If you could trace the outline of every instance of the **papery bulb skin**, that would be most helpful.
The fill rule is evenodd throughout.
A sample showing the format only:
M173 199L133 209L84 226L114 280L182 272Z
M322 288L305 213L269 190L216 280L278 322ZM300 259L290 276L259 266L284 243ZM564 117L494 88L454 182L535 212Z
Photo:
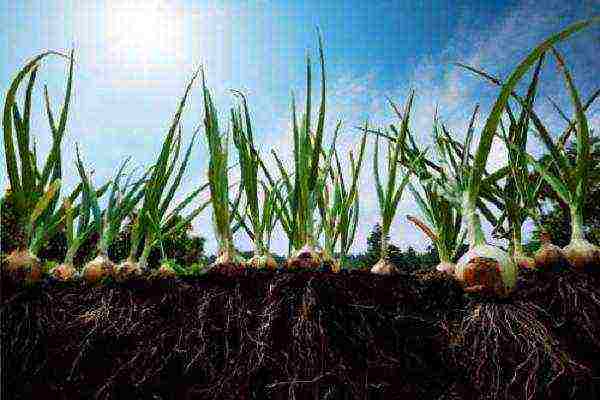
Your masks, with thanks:
M220 251L214 263L209 267L213 271L222 273L228 276L233 276L241 273L246 262L233 248L229 250L220 250Z
M74 280L77 276L77 271L72 264L64 263L58 266L53 268L50 272L51 276L60 281L69 281Z
M334 273L338 273L340 272L342 268L341 264L341 260L337 259L333 259L331 263L331 271Z
M520 269L535 269L536 265L535 259L524 254L518 253L513 256L514 261Z
M277 262L271 254L267 254L262 256L255 255L251 258L245 262L246 267L250 268L259 269L267 269L273 271L277 269Z
M456 264L449 262L441 262L436 266L436 270L440 272L443 272L449 275L453 275L455 274Z
M323 272L339 273L341 269L341 263L340 259L333 257L330 252L324 250L320 252L321 262L321 266L320 270Z
M486 244L482 244L471 249L460 258L455 269L455 275L458 280L463 283L465 292L472 293L478 293L498 297L505 297L509 295L515 287L516 281L517 266L508 254L502 250L494 246Z
M176 278L177 274L175 270L172 266L167 263L162 263L160 267L158 268L157 273L160 278L167 279Z
M139 263L135 261L130 260L126 260L119 264L114 270L114 278L119 282L124 282L131 279L137 278L143 275L143 270Z
M307 244L297 251L293 257L288 260L288 268L293 269L300 269L317 270L321 266L322 262L322 253L320 252L314 247Z
M556 271L568 263L562 249L558 246L548 242L549 243L543 243L539 250L535 254L534 258L536 270L537 269L542 272Z
M106 256L100 255L95 258L86 264L83 269L81 274L83 278L87 283L92 284L96 283L100 281L104 278L112 274L115 267L114 263Z
M246 262L243 258L236 253L232 251L226 252L221 252L215 261L215 265L231 266L238 268L242 266Z
M399 273L399 269L387 259L382 258L372 267L370 272L375 274L384 275L393 275Z
M34 283L39 282L42 278L43 273L42 270L42 265L39 259L28 250L14 250L10 255L6 257L5 262L6 262L5 271L10 279L17 283L21 282L28 283Z
M593 266L597 266L600 262L600 248L584 239L574 239L568 245L563 248L563 253L568 262L575 271L589 271Z
M563 251L559 246L552 244L550 234L545 230L541 228L540 239L541 246L535 254L534 256L536 269L541 272L558 272L568 265L566 258Z

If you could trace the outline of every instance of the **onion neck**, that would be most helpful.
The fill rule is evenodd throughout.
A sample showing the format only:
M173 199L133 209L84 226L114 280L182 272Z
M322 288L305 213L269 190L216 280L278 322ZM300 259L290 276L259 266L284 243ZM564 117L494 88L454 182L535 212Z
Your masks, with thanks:
M233 244L232 240L227 237L219 241L219 253L222 257L222 261L226 263L232 263L236 262L237 256L237 252ZM261 252L259 255L260 256L264 255Z
M522 243L522 237L521 226L517 224L515 224L512 231L512 246L513 256L521 255L525 255L524 249Z
M98 245L98 251L99 255L105 256L108 257L108 249L111 242L111 236L109 232L109 228L106 228L106 229L102 236Z
M77 251L77 247L75 246L70 246L67 250L64 261L64 264L70 265L72 266L74 262L74 259L76 255Z
M152 249L152 247L149 240L145 242L145 244L141 255L139 259L139 263L138 264L141 269L146 269L149 256Z
M297 246L291 246L294 247L292 254L301 250L305 247L307 246L313 249L315 248L317 243L312 234L307 232L307 233L303 234L299 241Z
M440 263L451 263L451 258L449 252L446 247L447 246L439 246L437 247Z
M484 234L482 230L481 225L480 219L476 211L476 204L468 199L468 194L465 194L464 209L465 215L464 213L465 220L467 224L467 231L469 246L470 250L478 246L483 245L486 243Z
M550 233L542 223L538 219L536 223L539 233L539 241L541 246L551 244L552 240L551 234Z
M389 244L388 235L382 231L381 243L380 256L381 259L387 259L388 257Z
M577 241L585 239L583 231L583 216L580 207L576 206L571 206L570 209L572 230L571 237L571 242Z
M258 234L254 242L254 255L257 256L262 256L266 254L267 253L266 248L262 240L259 236Z
M38 253L41 249L43 245L43 241L41 238L42 235L36 235L38 236L33 236L30 242L30 244L27 250L31 255L37 256Z

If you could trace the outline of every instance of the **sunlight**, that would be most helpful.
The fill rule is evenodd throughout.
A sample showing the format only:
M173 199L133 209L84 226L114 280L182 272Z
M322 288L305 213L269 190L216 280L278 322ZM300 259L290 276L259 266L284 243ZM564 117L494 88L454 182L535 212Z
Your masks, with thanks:
M166 58L173 60L182 56L181 41L183 36L181 19L173 6L162 0L113 0L107 4L106 32L108 39L109 52L116 62L141 65L144 70L150 66L158 64Z

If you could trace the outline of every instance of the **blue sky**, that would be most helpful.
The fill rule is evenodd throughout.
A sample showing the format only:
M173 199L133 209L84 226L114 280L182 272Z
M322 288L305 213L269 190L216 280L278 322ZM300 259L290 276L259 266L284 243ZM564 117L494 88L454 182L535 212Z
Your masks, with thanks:
M367 118L376 125L395 121L385 101L386 94L402 104L411 88L417 93L411 126L425 144L429 137L433 111L438 104L443 120L461 136L473 106L479 102L485 115L495 92L488 84L451 65L459 60L504 76L538 41L572 22L600 12L598 2L529 1L351 1L199 1L181 0L33 1L25 0L0 4L0 91L4 94L16 70L33 55L45 49L67 51L74 45L77 59L74 92L65 145L64 162L68 170L66 185L73 185L73 143L79 142L88 165L95 170L95 182L106 180L125 156L132 155L137 166L148 165L155 157L179 99L194 69L202 63L224 118L233 101L228 89L241 89L248 95L255 127L264 151L274 148L285 158L290 152L289 114L290 90L294 90L300 99L304 96L304 70L307 51L317 60L315 26L322 28L325 44L328 84L328 128L340 118L345 123L340 145L350 149L358 140L358 132L351 128ZM561 45L585 98L598 86L600 35L597 27ZM366 167L362 179L362 215L355 250L365 249L367 233L378 218L370 167ZM414 211L414 203L407 192L392 231L392 240L404 248L410 244L421 250L428 242L404 220L404 214ZM64 89L65 63L57 58L44 63L37 81L47 83L56 110ZM182 193L206 180L206 143L198 141ZM33 126L38 134L40 151L47 148L50 136L41 99L42 85L38 85ZM197 84L185 113L183 126L188 138L203 116L200 92ZM564 85L554 78L555 69L551 62L544 69L542 93L566 105ZM563 127L544 98L537 106L557 132ZM212 238L212 230L204 229L211 215L206 213L195 221L198 233ZM287 247L282 235L275 234L274 249L279 252ZM589 111L593 126L599 127L600 112L597 106ZM499 145L489 162L499 164L504 159ZM249 246L242 234L238 239L241 248ZM2 170L2 185L6 185L5 169Z

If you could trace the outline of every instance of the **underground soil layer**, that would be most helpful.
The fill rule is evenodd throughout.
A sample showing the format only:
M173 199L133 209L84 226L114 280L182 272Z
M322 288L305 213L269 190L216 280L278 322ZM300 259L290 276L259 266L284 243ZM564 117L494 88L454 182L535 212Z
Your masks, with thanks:
M89 286L81 282L64 283L48 280L35 286L17 286L2 278L1 307L2 399L488 399L593 399L600 395L600 279L593 276L566 272L553 274L523 273L515 296L501 302L464 295L459 283L439 272L379 276L360 271L339 273L243 270L229 277L217 271L195 278L164 280L142 280Z

